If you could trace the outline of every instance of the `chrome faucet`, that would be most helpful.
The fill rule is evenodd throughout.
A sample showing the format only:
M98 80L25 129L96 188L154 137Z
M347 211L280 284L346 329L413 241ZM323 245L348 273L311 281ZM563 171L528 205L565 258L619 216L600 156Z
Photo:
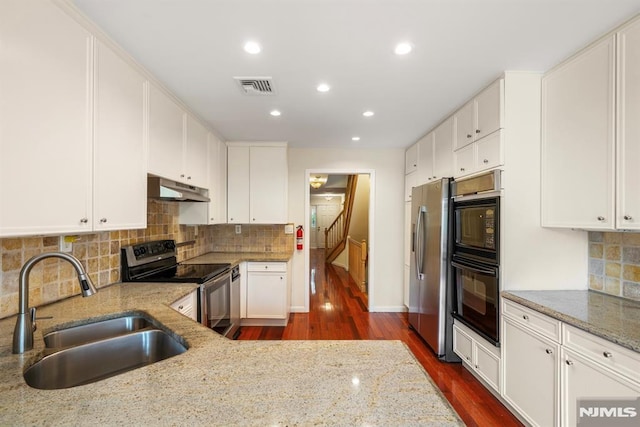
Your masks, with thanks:
M33 333L36 328L35 319L36 310L34 306L30 311L28 305L29 287L29 275L31 270L35 264L44 259L53 257L63 259L71 263L75 269L77 274L83 297L91 296L97 292L97 290L85 271L79 260L70 254L59 252L50 252L37 255L28 260L23 266L20 272L19 279L19 311L13 337L13 354L20 354L33 348Z

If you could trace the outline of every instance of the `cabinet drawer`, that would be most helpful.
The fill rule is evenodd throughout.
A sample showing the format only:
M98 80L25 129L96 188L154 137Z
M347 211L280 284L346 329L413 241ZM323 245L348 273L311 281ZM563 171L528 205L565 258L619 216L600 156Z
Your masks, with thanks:
M472 364L472 339L465 333L455 325L453 327L453 349L456 354L467 363Z
M560 328L561 322L516 303L505 299L503 299L502 310L503 315L507 316L519 324L523 325L559 343L560 343L561 335Z
M491 351L478 343L476 343L475 368L480 376L491 386L496 390L499 390L500 378L500 359L494 356Z
M565 324L563 326L563 343L568 348L574 350L580 354L629 378L640 383L640 354L628 349L622 347L614 343L572 326Z
M249 272L263 272L267 271L272 272L287 272L287 262L249 262L247 267Z

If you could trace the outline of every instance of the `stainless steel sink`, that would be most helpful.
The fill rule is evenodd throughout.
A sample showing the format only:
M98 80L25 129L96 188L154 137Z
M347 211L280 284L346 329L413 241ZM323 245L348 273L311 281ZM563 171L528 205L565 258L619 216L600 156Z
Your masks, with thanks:
M46 356L25 371L24 376L26 383L32 387L40 389L59 389L77 386L94 382L160 361L183 353L187 350L185 346L165 332L158 329L134 332L124 335L67 348Z
M147 328L155 328L145 317L131 315L108 320L105 320L52 332L44 336L44 340L46 348L57 348L74 346L117 336L122 335Z

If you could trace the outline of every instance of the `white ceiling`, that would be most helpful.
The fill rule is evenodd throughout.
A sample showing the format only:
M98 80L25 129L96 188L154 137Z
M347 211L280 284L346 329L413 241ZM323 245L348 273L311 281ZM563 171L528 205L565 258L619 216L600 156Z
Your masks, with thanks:
M504 70L547 71L558 62L640 11L640 0L73 0L76 5L227 140L258 141L287 141L293 147L345 147L384 148L409 146ZM242 95L232 76L272 76L278 95L266 97ZM414 51L402 58L392 52L399 41L411 41ZM261 43L262 53L252 56L243 51L244 42L251 39ZM328 93L318 93L315 88L322 81L332 86ZM268 115L273 108L282 111L280 118ZM361 115L368 108L376 113L369 119ZM362 138L357 143L350 140L356 135Z

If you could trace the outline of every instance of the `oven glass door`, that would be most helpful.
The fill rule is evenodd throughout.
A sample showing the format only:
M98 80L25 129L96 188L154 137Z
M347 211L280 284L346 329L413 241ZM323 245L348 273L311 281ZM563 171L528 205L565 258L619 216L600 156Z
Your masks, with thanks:
M210 328L223 335L229 327L231 323L230 314L230 273L225 274L213 280L202 285L201 290L201 300L202 306L201 319L201 323Z
M460 257L455 256L451 263L454 275L455 293L455 300L454 317L461 321L496 345L499 343L498 333L499 315L498 317L499 299L498 267L494 265L481 263Z
M466 202L456 203L454 208L455 220L455 244L458 250L472 256L487 258L497 262L499 235L498 229L499 223L499 213L498 198L491 198L489 199L482 199Z

